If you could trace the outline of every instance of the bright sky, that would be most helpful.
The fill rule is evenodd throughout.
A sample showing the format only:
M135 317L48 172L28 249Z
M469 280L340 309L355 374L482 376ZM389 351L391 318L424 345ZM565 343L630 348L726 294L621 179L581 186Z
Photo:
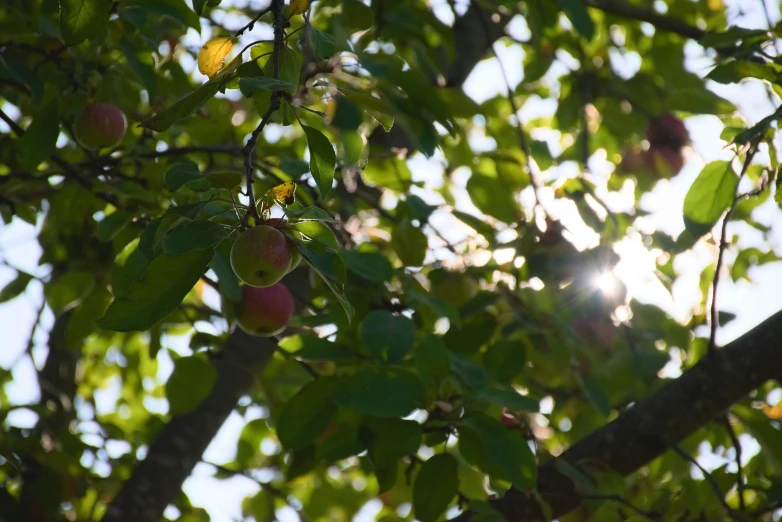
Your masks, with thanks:
M680 255L675 267L680 275L671 297L653 277L654 259L637 240L626 240L616 247L622 258L615 272L637 299L659 305L678 319L685 320L699 299L697 287L701 270L715 259L715 252L700 243L691 253ZM715 116L696 116L685 121L693 143L684 168L674 179L658 183L654 191L642 200L642 207L652 213L643 224L676 235L683 229L681 208L686 191L704 164L716 159L730 159L732 154L722 149L725 143L718 139L723 126ZM0 367L13 370L14 381L5 388L10 400L19 405L39 400L33 361L23 356L31 327L42 300L42 285L34 280L22 297L0 306L0 329L6 338L0 356ZM778 283L782 278L782 262L750 269L753 284L745 281L734 284L729 277L723 277L719 292L720 308L738 315L735 320L718 332L718 343L723 344L743 333L782 307L782 295ZM214 521L225 522L241 518L240 500L259 489L255 483L243 477L220 481L211 478L213 468L201 463L185 484L185 490L194 505L206 508ZM6 264L43 277L47 275L46 269L37 267L40 250L35 238L38 230L16 218L11 225L0 228L0 258ZM739 86L710 85L716 92L734 102L751 123L774 111L760 82L751 81ZM234 412L205 453L204 460L220 463L232 460L240 431L246 422L263 414L259 408L252 408L244 418ZM464 91L478 102L506 92L499 65L494 58L480 63L467 80ZM546 208L565 222L580 247L594 245L595 237L574 216L572 209L554 200L552 190L544 190L541 195ZM737 17L739 1L728 1L735 24L751 28L766 28L766 21L760 2L741 1L743 16ZM434 187L442 170L442 155L436 155L428 160L419 155L409 161L415 179L426 182L428 188ZM513 85L522 79L523 49L517 45L506 46L499 44L494 46ZM782 213L770 200L756 211L756 220L773 227L772 247L782 255ZM446 212L437 212L431 221L452 242L460 241L468 230ZM47 333L53 321L52 313L46 309L34 343L33 358L39 367L45 358ZM521 120L553 115L556 102L530 99L520 110ZM688 67L705 76L710 62L698 45L690 43L687 48ZM729 233L738 235L741 246L758 245L760 234L743 224L730 224ZM23 427L34 425L37 417L30 410L19 409L8 415L5 425ZM113 411L118 389L116 385L95 395L99 411ZM597 180L604 180L611 168L599 152L590 159L590 170ZM165 349L159 352L159 381L164 383L173 368ZM197 48L210 37L208 29L201 35L191 29L184 41L188 47ZM163 344L180 353L188 353L186 337L167 337ZM566 164L547 172L547 180L574 174L575 164ZM463 190L457 192L457 208L480 215ZM378 500L368 503L357 518L369 521L380 508ZM509 26L512 36L524 39L527 29L523 20L517 19ZM15 276L14 270L0 265L0 288ZM269 30L257 25L252 36L244 35L247 42L271 35ZM549 140L553 152L559 149L556 133L542 133L535 138ZM441 203L440 197L425 189L415 192L431 203ZM749 437L743 436L746 453L754 453L758 447ZM277 514L282 521L296 520L295 514L288 508ZM713 468L723 463L723 459L703 457L703 464ZM165 400L148 403L151 410L166 412ZM234 16L223 21L224 25L237 28L244 23ZM487 146L487 138L478 134L470 138L476 146ZM444 0L433 0L437 14L446 12ZM631 198L612 198L617 208L626 207ZM128 451L124 444L115 444L111 452L117 454ZM623 61L622 68L638 67L631 56ZM666 374L676 376L679 368L673 364L666 367ZM470 174L465 172L454 177L463 186ZM780 18L777 5L770 5L774 22ZM192 58L184 57L182 65L193 70ZM561 67L547 75L553 79L565 69ZM530 194L522 194L521 202L530 203ZM260 2L250 2L253 10L261 8ZM9 129L0 121L0 132L7 133ZM6 104L3 108L13 116L17 114ZM725 259L729 264L735 255L729 253ZM235 0L234 5L247 5L246 1Z

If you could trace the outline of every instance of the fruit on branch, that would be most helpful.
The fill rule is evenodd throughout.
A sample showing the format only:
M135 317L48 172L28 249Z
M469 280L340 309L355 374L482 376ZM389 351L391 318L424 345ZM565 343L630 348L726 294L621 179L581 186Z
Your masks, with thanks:
M231 265L238 278L245 283L252 286L261 288L268 287L280 281L289 270L291 265L291 253L286 236L277 229L266 225L261 225L245 230L236 240L231 250L230 257Z
M276 284L263 288L259 288L248 285L242 286L242 296L236 311L236 319L239 326L248 333L255 335L267 337L277 334L284 330L293 316L294 310L294 299L290 291L281 283Z
M684 159L681 150L670 145L653 145L645 154L644 159L646 164L646 168L657 178L667 179L675 175L680 171L684 164Z
M113 146L122 139L127 129L127 120L123 112L113 105L104 103L96 103L89 106L77 117L74 127L74 134L79 143L89 149L96 149Z
M301 233L291 227L290 223L283 218L271 218L266 221L266 225L277 229L284 233L287 236L293 236L301 240ZM289 249L291 253L291 263L288 272L293 271L300 264L302 257L300 252L293 240L289 237L287 237Z
M681 120L669 113L663 113L650 121L646 130L646 136L652 148L663 145L669 146L678 150L689 143L689 137L686 128Z

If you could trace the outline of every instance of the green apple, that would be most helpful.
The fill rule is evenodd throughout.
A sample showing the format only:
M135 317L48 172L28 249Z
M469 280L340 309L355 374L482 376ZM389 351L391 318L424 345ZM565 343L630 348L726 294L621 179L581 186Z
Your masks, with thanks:
M246 230L237 238L231 250L230 257L231 265L238 278L246 284L256 287L268 287L280 281L284 275L288 272L291 265L291 253L286 236L277 229L266 225L261 225Z

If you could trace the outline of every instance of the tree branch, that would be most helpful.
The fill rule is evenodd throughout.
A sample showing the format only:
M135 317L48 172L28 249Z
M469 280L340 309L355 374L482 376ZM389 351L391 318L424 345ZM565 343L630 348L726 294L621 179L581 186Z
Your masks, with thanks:
M697 41L701 39L705 36L706 32L681 20L659 13L653 9L629 3L623 0L582 0L585 5L592 7L613 15L621 17L649 23L657 29L678 34Z
M254 382L256 372L260 371L271 357L277 344L269 339L255 337L238 329L229 337L222 357L214 363L218 373L218 378L209 396L189 413L173 418L161 432L149 449L147 457L135 467L130 478L122 487L107 509L102 522L159 522L167 505L180 493L182 485L240 398Z
M276 341L271 338L260 338L236 329L230 336L222 351L215 359L214 364L218 372L218 378L209 396L192 411L184 415L173 418L162 430L150 447L147 457L135 467L130 478L125 483L107 508L102 522L158 522L162 517L164 510L180 493L183 484L226 419L234 409L240 397L246 394L256 380L256 376L266 365L276 349ZM297 293L309 296L309 280L306 269L300 268L283 278L283 283Z
M718 499L718 500L729 516L734 522L741 522L740 519L733 509L728 505L725 499L725 495L722 491L719 485L711 474L693 457L684 451L681 447L676 444L672 444L671 449L681 457L699 469L703 475L705 480L709 483Z
M663 454L672 444L676 444L718 416L723 415L730 406L770 379L781 378L782 372L782 310L728 345L704 358L679 378L670 382L648 398L633 406L617 419L592 433L574 445L559 457L574 465L588 461L598 461L622 475L628 474ZM543 500L551 505L553 518L560 517L578 506L583 498L570 478L557 470L555 458L540 465L537 486ZM492 504L510 521L547 520L541 507L534 497L512 488L503 498L493 500ZM470 512L457 517L462 521L470 517Z

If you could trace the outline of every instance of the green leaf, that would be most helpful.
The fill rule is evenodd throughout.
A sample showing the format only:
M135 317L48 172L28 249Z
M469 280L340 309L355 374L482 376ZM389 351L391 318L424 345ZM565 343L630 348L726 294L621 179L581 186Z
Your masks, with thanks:
M150 264L141 280L132 283L127 293L113 301L106 313L96 324L103 329L122 332L147 330L174 311L203 274L213 257L214 253L213 249L193 251L176 257L171 257L165 254L158 257Z
M279 70L278 78L289 85L288 90L292 95L298 88L301 69L301 59L298 52L290 47L285 47L280 54L278 60ZM265 63L263 67L265 76L269 78L275 78L274 69L274 61L270 56Z
M391 245L399 258L405 266L422 266L424 262L428 246L428 239L421 229L414 226L407 220L395 226L392 236Z
M713 161L704 167L688 191L684 201L684 216L686 228L693 233L700 236L706 233L717 223L724 211L728 209L733 201L738 183L738 179L729 162L725 161Z
M187 253L196 250L200 250L212 248L221 241L228 237L228 234L223 226L215 222L198 220L188 223L178 227L171 231L165 238L163 242L163 247L165 252L172 257Z
M421 445L422 433L421 425L414 421L392 418L366 418L366 423L372 432L372 440L369 446L369 455L376 468L386 468L395 464L400 459L406 455L416 453Z
M336 103L336 109L331 122L332 126L343 131L354 131L360 126L363 121L363 114L357 105L345 97L338 97Z
M391 280L393 276L393 267L386 257L381 254L372 252L345 251L343 254L343 260L346 267L353 272L370 281L380 283L386 282Z
M306 207L299 210L284 210L289 219L294 219L298 222L310 221L333 222L337 222L328 212L318 207Z
M312 361L331 361L335 362L356 359L357 355L346 345L329 341L311 334L299 334L283 339L279 342L279 346L285 350L295 355L297 358Z
M473 431L476 436L487 463L493 468L501 470L517 489L525 490L534 486L537 474L537 468L535 458L522 434L515 430L510 430L498 421L480 413L476 413L463 418L463 427Z
M245 518L252 518L257 522L272 522L275 518L275 511L274 500L270 492L265 487L252 497L247 498L242 503L242 513Z
M36 115L32 122L26 130L18 145L18 155L20 164L27 170L35 170L40 163L52 155L56 150L56 143L59 133L59 121L57 100L55 99L46 104Z
M447 452L430 457L421 467L416 477L413 489L413 510L416 519L422 522L435 522L445 511L458 492L459 483L458 470L458 463L455 457Z
M216 248L214 257L209 267L214 271L218 278L219 291L224 299L231 303L239 303L242 293L238 279L230 264L230 250L232 245L230 241L225 241Z
M167 130L175 123L192 115L217 93L226 81L224 77L220 77L210 81L202 85L190 93L186 95L167 108L141 123L141 126L160 132Z
M777 72L769 66L741 60L732 60L721 64L714 68L706 77L706 78L722 84L738 83L747 78L756 78L771 82L775 82L779 76Z
M469 387L477 390L483 388L486 384L486 374L483 367L472 362L468 359L456 353L448 351L451 363L451 368L461 379Z
M466 186L467 190L474 205L482 212L497 219L506 223L513 223L517 221L520 211L519 206L514 197L512 192L508 190L498 178L492 178L475 172L469 179Z
M395 315L387 311L375 310L366 315L362 321L360 331L361 338L367 347L369 352L376 360L391 363L400 362L414 346L416 335L416 328L412 320L406 317Z
M449 353L441 337L433 334L425 334L417 346L414 356L415 365L422 380L425 385L434 387L435 389L451 374L451 365Z
M102 35L106 31L113 0L60 0L60 28L63 39L68 45L76 45L88 38L92 39Z
M359 370L343 382L336 388L334 399L337 404L354 409L364 414L382 417L404 417L420 406L423 401L423 389L420 381L414 374L398 368L386 367L366 367Z
M537 413L540 408L540 401L532 397L522 395L514 389L510 387L505 387L501 388L498 387L494 388L485 388L478 390L475 396L476 400L498 405L514 410Z
M210 173L202 175L198 167L194 162L188 161L184 161L170 167L166 173L164 181L166 188L171 191L179 190L183 185L195 192L203 192L210 189L222 189L231 190L240 185L244 176L242 173L235 171L230 171Z
M696 88L674 89L670 97L665 102L665 108L670 111L681 111L696 114L704 114L725 115L730 114L736 111L736 107L730 102L708 90L701 87Z
M595 30L595 26L584 4L579 0L558 0L559 6L571 22L576 30L589 41L593 38Z
M325 199L331 189L333 181L336 163L336 156L333 148L326 136L316 129L306 126L302 126L307 139L310 156L310 171L317 185L321 198Z
M319 30L311 25L308 29L308 35L313 52L318 59L328 59L339 51L336 38L329 34Z
M524 370L526 363L526 356L527 346L522 340L501 340L489 347L485 354L483 363L486 368L495 378L501 382L510 382Z
M592 403L601 415L608 417L612 410L611 404L604 388L598 380L592 376L587 374L588 375L581 375L579 378L582 388L587 397Z
M216 368L208 361L197 355L179 358L175 361L173 371L165 385L165 391L169 404L170 414L175 415L182 415L191 411L210 395L218 376Z
M306 385L284 405L276 421L276 429L279 440L287 449L301 449L312 443L325 431L337 410L332 397L339 380L332 377L320 377Z
M479 218L461 211L453 210L452 214L465 224L469 226L482 235L489 241L494 241L496 231L492 226Z
M207 1L208 0L192 0L193 5L193 9L199 16L202 14L203 8Z
M90 294L95 285L95 274L85 271L74 271L68 272L61 277L45 285L44 292L47 302L56 316L80 304L82 300Z
M17 277L8 283L0 292L0 303L4 303L17 297L25 291L29 283L33 278L33 276L25 272L19 271Z
M253 77L243 77L239 79L239 88L245 97L252 97L255 91L261 89L270 91L286 89L290 89L295 86L288 82L264 76L257 76Z
M338 252L340 248L334 233L329 226L317 221L299 221L294 224L292 228L302 234L314 243L324 247L325 250L329 250L334 252ZM344 277L340 277L340 281L344 282Z
M328 247L318 242L313 241L307 242L293 238L303 258L323 280L332 291L344 310L349 322L352 321L355 312L344 293L345 269L344 265L340 256Z
M105 217L97 225L96 235L99 241L104 242L110 241L130 223L131 217L127 212L121 211L116 211Z

